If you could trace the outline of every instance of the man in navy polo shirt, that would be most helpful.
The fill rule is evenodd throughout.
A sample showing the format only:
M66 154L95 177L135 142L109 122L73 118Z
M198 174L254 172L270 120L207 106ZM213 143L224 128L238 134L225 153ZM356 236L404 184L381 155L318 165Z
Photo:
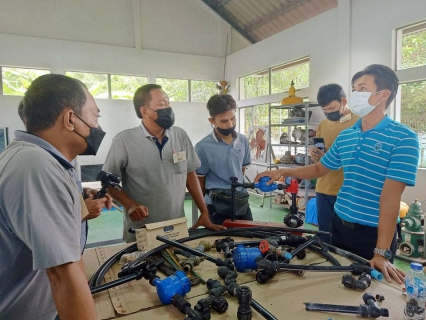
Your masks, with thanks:
M209 121L214 128L213 132L196 144L195 150L201 162L201 166L196 171L200 184L205 195L205 200L209 213L210 220L216 224L221 224L227 219L231 218L231 212L221 212L214 207L211 196L211 191L226 190L231 189L230 177L237 177L239 182L243 182L245 167L251 163L249 144L247 138L235 131L236 121L236 103L232 96L228 95L214 95L208 101L207 106L210 116ZM240 220L253 220L250 207L247 207L245 213L236 217Z
M401 284L404 278L404 273L395 267L392 263L396 250L396 222L398 217L401 196L406 185L414 187L419 157L419 143L417 135L409 128L389 118L386 111L396 95L399 82L395 73L388 67L381 65L371 65L354 75L352 82L354 90L350 98L351 111L362 118L352 126L341 132L330 149L317 164L295 169L282 169L259 174L255 179L256 182L261 176L270 176L273 181L285 175L305 179L322 177L332 170L337 170L342 166L344 173L344 182L338 194L334 209L335 213L331 222L332 244L370 260L371 266L382 271L386 279L390 282L392 278Z

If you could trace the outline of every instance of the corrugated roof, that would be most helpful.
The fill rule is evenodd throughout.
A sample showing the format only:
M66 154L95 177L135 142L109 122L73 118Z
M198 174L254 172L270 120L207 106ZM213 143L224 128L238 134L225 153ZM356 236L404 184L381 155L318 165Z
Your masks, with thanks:
M338 6L338 0L201 0L215 11L235 29L250 41L255 43L264 39L324 12Z

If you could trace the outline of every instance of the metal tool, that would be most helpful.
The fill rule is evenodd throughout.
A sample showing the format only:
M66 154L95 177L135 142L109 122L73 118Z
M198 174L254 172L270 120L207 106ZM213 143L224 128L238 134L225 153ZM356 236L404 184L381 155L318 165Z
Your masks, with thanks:
M364 293L363 298L365 305L355 306L339 305L305 302L306 310L313 311L334 312L341 313L354 314L358 314L362 317L369 318L389 317L389 313L388 309L384 308L378 308L376 301L373 295L369 293Z

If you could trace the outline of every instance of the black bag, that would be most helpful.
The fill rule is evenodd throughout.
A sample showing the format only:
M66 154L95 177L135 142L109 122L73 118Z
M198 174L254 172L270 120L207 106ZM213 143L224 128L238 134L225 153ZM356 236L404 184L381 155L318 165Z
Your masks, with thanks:
M222 215L230 217L232 216L232 199L231 194L232 194L230 189L212 189L209 194L216 212ZM249 198L249 194L235 189L235 216L240 216L245 215L249 206L248 200Z

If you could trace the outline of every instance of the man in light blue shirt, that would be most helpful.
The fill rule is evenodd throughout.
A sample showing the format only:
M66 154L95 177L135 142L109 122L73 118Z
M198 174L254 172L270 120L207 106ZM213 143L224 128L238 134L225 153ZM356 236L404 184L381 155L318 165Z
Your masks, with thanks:
M229 95L214 95L208 101L207 106L210 116L209 121L214 128L213 132L196 144L195 150L201 162L201 166L196 171L204 194L207 207L209 211L209 216L212 223L221 224L227 219L231 218L231 212L224 212L215 207L212 198L212 192L218 192L231 189L231 184L230 177L237 177L239 182L244 182L244 173L245 167L251 163L249 144L247 138L235 131L236 121L236 101ZM253 220L251 211L247 204L247 209L235 217L240 220ZM239 188L239 191L247 192L244 189Z
M401 196L406 186L414 186L415 182L419 157L419 142L416 133L404 125L391 120L385 112L396 95L399 82L394 70L382 65L371 65L354 75L351 82L355 90L350 97L350 109L361 118L354 125L341 132L330 149L317 164L295 169L284 169L262 173L255 178L255 182L262 176L270 176L274 181L283 176L290 176L305 179L324 177L330 170L337 170L342 167L344 172L344 182L338 194L335 206L335 214L331 221L332 244L355 253L369 260L372 267L381 270L386 279L390 282L392 278L401 284L404 278L404 273L395 267L392 263L396 250L396 224L398 216Z

